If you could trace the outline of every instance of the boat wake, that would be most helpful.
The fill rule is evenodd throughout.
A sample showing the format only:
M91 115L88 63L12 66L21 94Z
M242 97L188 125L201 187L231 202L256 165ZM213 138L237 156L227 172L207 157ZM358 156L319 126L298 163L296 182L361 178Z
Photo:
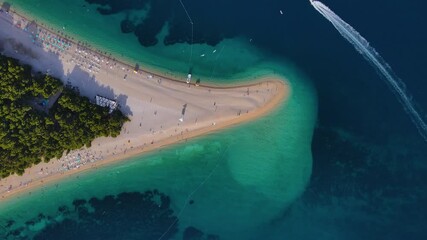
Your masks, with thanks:
M405 85L400 78L396 75L388 64L372 46L370 46L369 42L359 34L356 30L343 20L325 5L319 1L315 0L310 0L311 5L328 20L329 20L342 36L353 45L358 52L372 65L380 76L383 77L386 82L393 92L395 94L423 138L427 143L427 126L423 118L417 110L413 102L411 97L406 90Z

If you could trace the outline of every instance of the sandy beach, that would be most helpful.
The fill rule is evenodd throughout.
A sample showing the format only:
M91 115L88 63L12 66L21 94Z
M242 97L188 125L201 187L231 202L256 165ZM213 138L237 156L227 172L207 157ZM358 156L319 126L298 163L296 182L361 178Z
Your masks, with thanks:
M144 66L137 69L128 64L116 60L84 45L66 38L36 24L24 16L11 12L7 13L3 11L0 15L0 53L18 59L23 63L31 65L35 71L46 72L77 88L81 94L92 100L98 95L116 100L122 112L132 120L125 124L120 135L116 138L99 138L94 140L91 147L73 151L59 159L52 160L48 163L42 163L27 169L23 176L14 175L0 180L0 201L15 195L79 172L92 170L102 165L126 159L153 150L258 118L270 112L286 100L291 90L284 80L276 76L268 76L254 80L247 84L238 86L213 86L201 84L196 86L194 83L198 76L193 76L190 85L181 80L164 77L159 73L148 72Z

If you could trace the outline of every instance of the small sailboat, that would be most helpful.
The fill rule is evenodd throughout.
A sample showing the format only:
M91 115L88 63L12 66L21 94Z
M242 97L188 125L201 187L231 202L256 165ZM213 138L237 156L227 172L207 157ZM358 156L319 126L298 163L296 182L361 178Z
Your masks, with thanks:
M283 15L283 11L281 10L280 9L280 14Z

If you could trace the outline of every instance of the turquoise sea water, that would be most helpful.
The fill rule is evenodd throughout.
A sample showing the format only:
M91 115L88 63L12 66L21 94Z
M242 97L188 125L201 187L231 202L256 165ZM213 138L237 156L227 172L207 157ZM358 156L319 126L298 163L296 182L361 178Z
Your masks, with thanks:
M274 231L274 220L280 217L290 204L302 194L310 178L312 165L312 158L310 146L317 109L316 97L313 88L304 75L289 62L276 58L255 48L247 38L237 37L222 42L214 47L203 44L194 44L192 63L194 77L217 83L235 83L244 78L249 79L267 74L278 74L289 80L292 92L289 100L275 111L259 120L196 139L155 152L85 173L76 175L1 203L0 208L0 221L15 220L15 226L26 225L21 236L32 236L50 224L53 220L40 219L30 224L24 223L40 214L59 220L62 216L57 211L58 207L65 205L70 207L74 199L102 198L107 195L114 195L124 192L144 192L155 188L171 198L171 207L178 218L179 233L175 235L175 239L181 239L183 230L191 225L205 233L218 235L222 239L269 239L269 232ZM106 17L97 13L94 7L82 1L34 1L14 0L12 5L61 29L64 25L67 32L80 37L91 44L123 58L166 71L175 76L187 76L190 47L187 43L168 46L161 44L148 48L141 47L133 35L122 35L116 26L122 17L120 13ZM144 9L126 13L142 17L147 13ZM118 216L117 221L130 224L126 218ZM83 12L82 5L86 5Z
M11 0L12 5L54 24L55 28L81 38L102 49L127 59L131 64L140 63L183 79L192 67L194 78L221 84L234 83L240 78L275 73L288 77L293 89L291 100L277 111L255 122L217 133L138 158L83 174L44 189L0 205L0 233L10 234L10 239L27 239L30 232L38 239L156 239L170 226L169 234L162 238L189 239L222 239L323 239L327 240L392 239L427 239L427 149L425 143L392 92L372 68L336 30L330 23L314 10L308 0L214 0ZM426 82L427 72L423 64L427 61L427 28L426 1L321 0L369 41L403 81L423 116L427 108ZM124 35L120 29L124 19L137 27ZM191 26L183 4L194 24L193 54L191 64ZM137 41L150 45L157 34L158 42L156 46L144 47ZM95 2L105 5L100 15ZM312 141L311 136L317 108L318 112ZM316 87L316 97L307 79ZM169 43L177 43L165 47L163 38ZM177 215L178 223L170 227Z
M226 39L214 47L203 44L193 44L192 48L189 44L182 43L166 46L161 40L157 45L147 48L141 47L135 36L131 34L122 34L120 28L120 21L128 15L138 18L144 18L147 13L147 9L137 10L131 10L107 16L100 15L97 11L98 4L89 5L84 0L72 1L62 1L44 0L30 1L14 0L11 5L51 27L56 31L60 30L72 35L79 40L90 43L90 45L126 60L132 64L139 63L172 75L178 78L185 79L191 65L194 78L216 82L228 82L232 79L240 79L236 74L243 74L249 70L249 75L253 76L254 66L266 60L271 60L255 47L251 46L251 39L242 37L236 37L232 39ZM158 35L158 39L163 39L168 31L167 23ZM191 52L193 52L191 64L189 64Z

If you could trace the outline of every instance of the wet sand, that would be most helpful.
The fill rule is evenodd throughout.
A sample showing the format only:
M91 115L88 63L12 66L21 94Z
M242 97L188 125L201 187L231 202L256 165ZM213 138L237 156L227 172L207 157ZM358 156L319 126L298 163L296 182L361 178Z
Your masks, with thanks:
M27 169L23 176L14 175L0 180L0 201L17 194L76 173L93 169L103 165L125 159L169 145L255 119L268 113L286 100L291 90L284 80L276 76L266 76L244 85L234 86L216 86L202 85L188 84L184 81L161 76L161 73L148 72L143 65L136 71L128 64L116 60L84 45L56 34L52 31L38 26L34 28L25 16L0 12L0 49L4 54L18 59L22 62L31 65L35 71L46 72L79 89L80 93L92 100L97 94L117 101L121 110L132 120L124 125L120 135L116 138L99 138L94 140L91 147L73 151L60 159L55 159L47 163L42 163Z

